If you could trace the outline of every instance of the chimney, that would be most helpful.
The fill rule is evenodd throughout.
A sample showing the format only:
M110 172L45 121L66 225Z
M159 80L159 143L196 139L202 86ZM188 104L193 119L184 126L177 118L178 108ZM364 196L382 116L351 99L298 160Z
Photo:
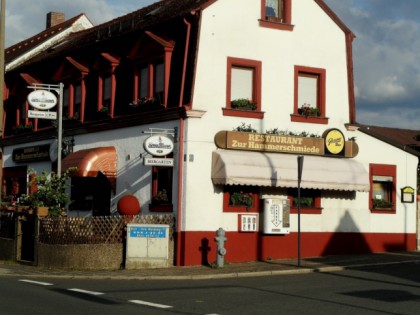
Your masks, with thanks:
M49 12L48 14L47 12L46 23L46 27L47 29L55 26L64 22L65 20L65 14L60 12Z

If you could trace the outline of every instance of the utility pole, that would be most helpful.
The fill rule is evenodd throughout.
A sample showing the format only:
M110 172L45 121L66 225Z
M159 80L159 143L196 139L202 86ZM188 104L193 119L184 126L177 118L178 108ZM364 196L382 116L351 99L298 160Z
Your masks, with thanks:
M2 138L3 129L4 121L4 94L5 82L4 78L5 72L5 15L6 0L1 0L0 23L0 137ZM0 187L3 187L2 182L3 184L3 176L2 167L0 167ZM1 165L3 165L2 160L3 159L2 152L2 148L0 148L1 152L0 153L0 157ZM2 197L2 188L0 188L0 202Z

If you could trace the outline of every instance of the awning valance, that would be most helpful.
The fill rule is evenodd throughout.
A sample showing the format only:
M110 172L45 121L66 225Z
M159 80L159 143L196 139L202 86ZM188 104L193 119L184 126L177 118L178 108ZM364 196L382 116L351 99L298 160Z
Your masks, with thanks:
M96 177L99 171L100 172L107 177L113 189L115 189L117 168L117 155L115 147L102 147L80 150L70 154L62 160L62 170L63 172L67 170L71 167L76 167L77 170L74 176L87 177Z
M213 152L212 163L212 180L214 184L229 185L246 185L280 187L297 187L297 155L271 153L251 152L228 150L219 150ZM361 191L369 191L370 186L368 173L362 164L354 160L313 156L304 156L304 158L301 187L306 188L330 190Z

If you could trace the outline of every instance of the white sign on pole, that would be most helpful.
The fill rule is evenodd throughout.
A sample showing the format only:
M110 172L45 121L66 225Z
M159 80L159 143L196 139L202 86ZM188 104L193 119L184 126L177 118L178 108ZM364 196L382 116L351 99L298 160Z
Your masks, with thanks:
M28 96L27 99L30 105L35 108L41 110L48 110L54 107L57 103L57 97L51 92L47 90L34 90L36 91L32 91Z
M37 118L54 120L57 119L57 113L55 112L37 111L32 110L28 110L28 117L31 118Z
M144 165L155 166L160 166L173 167L174 165L174 159L172 158L153 158L145 157L144 160Z

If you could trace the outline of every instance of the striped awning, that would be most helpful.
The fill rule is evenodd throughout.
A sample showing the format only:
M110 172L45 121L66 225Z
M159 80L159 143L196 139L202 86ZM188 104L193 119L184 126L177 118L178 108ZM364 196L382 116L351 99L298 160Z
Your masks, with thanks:
M211 176L214 184L227 185L245 185L279 187L287 187L296 188L298 184L297 181L298 172L297 167L297 156L290 154L264 153L258 152L249 152L229 150L219 150L213 152L212 161L212 172ZM370 187L368 172L362 164L354 160L342 158L333 158L309 155L304 157L301 185L301 188L331 190L358 191L369 191Z

